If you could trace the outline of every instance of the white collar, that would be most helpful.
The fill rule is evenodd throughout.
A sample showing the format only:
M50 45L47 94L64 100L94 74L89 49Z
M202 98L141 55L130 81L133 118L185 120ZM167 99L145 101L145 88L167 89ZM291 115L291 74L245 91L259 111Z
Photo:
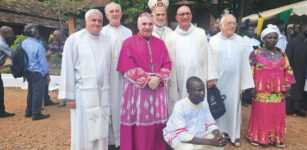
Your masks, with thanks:
M113 26L109 24L107 25L111 28L117 29L121 28L122 25L120 25L117 27Z
M194 31L195 27L192 23L191 24L188 30L186 31L182 30L179 26L180 25L177 26L175 31L179 34L182 35L187 35Z
M201 102L198 104L197 105L191 102L191 100L187 97L186 96L185 100L189 105L190 106L192 110L196 110L202 108L203 106L203 102Z
M154 26L154 31L159 32L157 33L162 34L164 30L164 26L160 27L157 27L155 24Z
M228 40L234 39L236 34L234 32L233 35L231 37L227 38L225 36L224 37L220 31L217 35L223 39L230 39Z

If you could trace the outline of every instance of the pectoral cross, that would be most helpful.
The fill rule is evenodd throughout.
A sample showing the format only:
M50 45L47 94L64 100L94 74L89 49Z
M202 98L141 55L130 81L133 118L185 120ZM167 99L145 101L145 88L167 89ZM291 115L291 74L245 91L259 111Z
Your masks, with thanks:
M153 73L154 70L155 65L154 64L150 64L150 66L152 70Z

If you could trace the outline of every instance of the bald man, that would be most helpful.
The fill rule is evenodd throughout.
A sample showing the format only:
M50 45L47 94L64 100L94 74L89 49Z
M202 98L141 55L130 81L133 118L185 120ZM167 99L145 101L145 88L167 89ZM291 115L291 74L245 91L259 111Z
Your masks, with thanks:
M167 35L165 41L172 63L171 78L168 85L169 107L171 113L174 105L177 100L182 99L188 96L186 89L186 82L189 77L194 76L201 78L205 82L205 86L211 87L214 83L214 81L218 78L216 70L213 70L215 65L213 63L211 59L212 58L209 50L209 46L206 35L204 30L195 26L191 23L192 17L191 9L187 6L182 6L177 10L176 19L179 24L174 32Z
M9 47L10 44L14 42L14 33L12 28L7 26L2 26L0 29L0 68L2 67L6 60L6 58L11 56L11 50ZM4 90L3 81L1 77L1 72L0 75L0 118L9 117L16 115L13 113L9 113L5 111L4 100Z

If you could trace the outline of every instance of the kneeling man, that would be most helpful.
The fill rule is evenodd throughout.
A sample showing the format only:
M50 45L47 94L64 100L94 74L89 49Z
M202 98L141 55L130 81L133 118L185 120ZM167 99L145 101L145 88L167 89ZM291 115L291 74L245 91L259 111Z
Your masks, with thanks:
M210 112L209 107L207 101L203 102L205 98L205 88L204 84L200 78L194 76L188 79L186 85L187 91L189 96L188 97L177 102L174 107L172 114L168 120L166 128L163 129L164 138L168 144L176 150L204 150L202 149L210 150L215 149L213 150L221 149L225 146L226 140L219 131L215 121L212 116Z

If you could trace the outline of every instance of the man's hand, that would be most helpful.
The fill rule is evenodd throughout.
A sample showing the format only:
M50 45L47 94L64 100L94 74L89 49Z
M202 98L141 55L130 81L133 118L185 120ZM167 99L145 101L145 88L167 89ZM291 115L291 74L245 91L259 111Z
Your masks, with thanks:
M159 86L160 82L160 78L156 76L152 76L154 77L151 77L148 83L148 87L152 90L154 90Z
M75 109L76 108L76 104L75 100L68 100L70 101L66 101L66 107L71 109Z
M210 88L214 85L216 80L211 80L207 81L207 87Z
M241 94L245 92L245 90L241 90L241 91L240 95Z
M45 53L46 57L48 57L53 53L51 52L53 51L49 50Z
M220 131L217 129L216 129L212 131L213 135L215 136L220 135Z
M211 138L211 145L213 145L217 147L221 147L226 145L227 141L223 136L222 134L220 134L216 135L212 140Z

